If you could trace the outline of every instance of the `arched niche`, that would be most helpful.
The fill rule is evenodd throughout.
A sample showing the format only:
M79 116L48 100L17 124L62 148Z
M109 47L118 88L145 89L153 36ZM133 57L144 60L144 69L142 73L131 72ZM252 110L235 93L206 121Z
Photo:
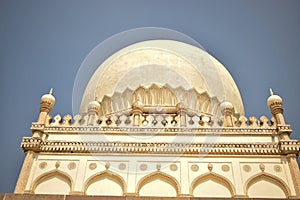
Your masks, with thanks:
M246 190L248 197L255 198L286 198L290 196L290 190L288 186L281 180L275 176L268 174L264 172L262 172L249 178L245 185Z
M201 175L194 179L194 180L191 184L191 194L195 197L232 197L235 195L235 191L234 187L230 181L226 178L222 176L212 172L210 172L205 174Z
M89 195L96 195L115 196L123 196L126 190L126 186L125 182L122 177L117 174L107 170L107 171L102 172L94 175L87 180L84 187L84 194Z
M137 194L140 196L159 196L164 197L162 196L174 197L178 196L180 193L180 188L179 184L176 179L169 175L162 172L155 172L153 173L148 175L142 178L137 185Z
M36 177L36 181L32 184L31 191L36 194L69 194L72 190L72 181L71 177L67 174L63 172L56 170L43 174L37 178Z

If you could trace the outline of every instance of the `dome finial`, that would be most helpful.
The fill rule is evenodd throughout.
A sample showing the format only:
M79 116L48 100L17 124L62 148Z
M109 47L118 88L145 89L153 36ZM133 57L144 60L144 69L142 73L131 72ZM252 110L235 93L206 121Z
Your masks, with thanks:
M272 88L270 88L270 96L273 96L274 94Z
M53 88L50 88L49 94L52 95L53 91Z

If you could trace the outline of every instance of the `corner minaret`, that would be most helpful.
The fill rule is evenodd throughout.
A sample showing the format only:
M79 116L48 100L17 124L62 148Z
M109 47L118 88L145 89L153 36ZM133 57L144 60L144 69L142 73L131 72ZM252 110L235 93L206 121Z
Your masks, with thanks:
M40 111L38 119L36 124L38 124L43 126L46 124L46 120L47 120L52 109L55 103L55 97L52 95L53 89L51 88L48 94L46 94L41 97L40 106ZM42 138L43 132L43 130L37 129L32 129L34 139L35 138Z
M283 112L284 111L283 107L282 98L279 96L274 94L271 88L270 91L270 96L267 101L268 105L268 106L276 121L279 135L282 140L290 140L290 138L289 136L291 132L290 126L285 124L285 122Z
M282 99L279 95L274 95L274 94L271 88L270 91L270 96L267 101L268 105L269 109L270 107L271 112L276 120L277 124L278 133L280 137L281 143L281 145L285 144L285 142L290 141L290 139L289 135L291 134L292 130L290 129L290 125L286 125L285 122L283 112L284 111L283 106ZM292 153L293 154L289 154L288 152L284 152L288 154L288 163L291 173L294 184L296 195L298 198L300 195L300 178L299 167L297 161L297 155Z
M40 106L40 113L38 119L38 123L41 124L45 124L45 122L55 103L55 97L52 95L53 89L51 88L48 94L46 94L41 97Z
M267 101L269 109L271 110L271 112L276 120L277 124L280 125L285 125L285 122L283 112L284 111L282 102L282 98L279 96L274 94L271 88L270 89L270 96Z

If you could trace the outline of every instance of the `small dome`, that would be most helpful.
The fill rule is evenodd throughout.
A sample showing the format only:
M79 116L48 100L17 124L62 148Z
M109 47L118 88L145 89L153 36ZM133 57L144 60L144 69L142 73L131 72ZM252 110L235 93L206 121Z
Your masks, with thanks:
M279 103L282 103L282 98L280 96L276 95L275 96L271 88L270 90L270 96L267 101L269 109L271 105L272 104L276 102Z
M90 102L88 105L88 113L91 114L96 114L98 115L100 108L100 104L95 98L95 100Z
M175 106L179 109L187 109L187 106L182 102L180 102Z
M229 101L225 101L221 103L220 106L221 110L226 109L233 109L233 107L232 103L228 102Z
M53 91L51 87L49 94L46 94L41 97L41 104L44 102L50 103L50 104L54 105L55 101L55 97L52 95L52 91Z
M98 101L94 100L95 101L91 101L88 106L89 108L92 107L100 107L100 103Z
M267 101L268 103L269 108L271 104L275 102L282 103L282 98L280 96L276 95L271 95L268 99Z
M140 98L138 97L137 99L132 105L133 108L138 108L142 109L144 106L144 105Z

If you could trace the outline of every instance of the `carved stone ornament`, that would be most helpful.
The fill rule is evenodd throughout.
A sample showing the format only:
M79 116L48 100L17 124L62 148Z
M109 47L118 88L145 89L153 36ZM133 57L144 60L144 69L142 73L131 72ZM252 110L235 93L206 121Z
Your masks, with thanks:
M126 168L126 164L122 163L120 163L119 166L119 170L125 170Z
M63 126L70 126L72 122L72 116L68 114L69 115L64 116L63 121Z
M244 164L243 169L245 172L250 172L251 170L251 166L247 165L245 165Z
M141 164L140 166L140 170L143 171L147 170L147 164Z
M177 171L178 168L176 164L171 164L170 166L170 170L173 171Z
M96 169L97 168L97 164L95 163L90 163L89 165L89 169L92 170Z
M55 168L59 168L61 164L60 161L57 161L55 164Z
M110 167L110 163L108 161L105 165L106 170L108 170Z
M60 124L62 119L60 115L58 113L54 118L54 122L50 125L55 126L59 126L62 124Z
M191 169L193 172L197 172L199 170L199 166L195 164L194 163L191 167Z
M279 165L274 165L274 167L273 168L275 172L281 172L282 171L282 167Z
M228 172L230 169L231 168L227 165L222 165L221 169L225 172Z
M45 169L47 166L47 162L41 162L39 165L40 170L41 169Z
M76 168L76 163L74 162L70 162L68 165L68 169L71 170L72 170Z
M265 165L262 163L260 163L259 167L262 172L266 171L265 170Z
M210 162L208 165L208 170L211 171L212 171L213 167L213 166Z
M159 172L161 168L161 164L159 162L156 166L156 167Z

